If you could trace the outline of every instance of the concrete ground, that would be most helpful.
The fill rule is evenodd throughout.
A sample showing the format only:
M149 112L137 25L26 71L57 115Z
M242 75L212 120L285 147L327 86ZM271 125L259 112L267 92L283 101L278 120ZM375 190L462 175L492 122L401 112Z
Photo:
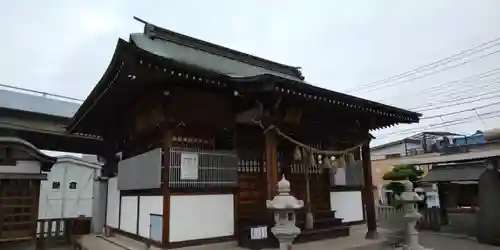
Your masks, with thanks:
M384 250L389 249L382 244L382 240L377 241L365 240L364 237L366 230L366 226L356 226L351 228L351 236L335 239L326 240L295 245L293 250ZM480 244L473 240L447 236L431 232L420 232L421 240L421 244L428 248L435 250L500 250L500 247L485 245ZM104 239L95 235L86 235L79 240L84 250L144 250L146 245L121 236ZM232 243L224 243L222 244L206 245L202 246L182 248L179 250L243 250ZM380 229L380 235L383 237L385 231ZM157 248L151 247L152 250Z
M423 231L425 232L421 232L421 244L429 248L433 248L435 250L500 250L500 247L496 246L486 245L480 244L475 240L459 238L455 237L447 236L431 232L427 232Z
M471 239L460 238L453 236L440 234L434 232L424 231L419 234L420 236L420 241L423 246L429 249L436 250L500 250L500 247L480 244L476 241ZM387 250L392 249L381 245L376 246L370 246L356 247L351 250Z

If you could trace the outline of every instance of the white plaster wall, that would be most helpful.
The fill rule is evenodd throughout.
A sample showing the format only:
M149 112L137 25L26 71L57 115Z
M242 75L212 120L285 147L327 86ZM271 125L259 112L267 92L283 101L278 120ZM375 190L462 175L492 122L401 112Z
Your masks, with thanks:
M137 234L137 209L138 197L136 196L122 196L121 198L121 202L120 225L120 229L123 231L134 234Z
M62 209L62 203L64 195L63 190L64 169L54 166L49 173L47 173L47 181L41 181L40 197L39 204L39 208L38 219L50 219L61 218L63 214ZM61 181L61 189L52 189L52 181Z
M371 159L374 160L385 159L385 156L391 154L396 154L398 153L402 155L400 156L405 156L405 146L404 142L399 143L401 144L397 144L385 147L379 149L371 150ZM422 146L421 145L417 143L407 142L406 149L411 150L409 149L418 148L422 148Z
M61 183L61 187L64 189L65 195L63 202L63 218L73 218L82 215L86 217L92 217L93 189L94 178L97 170L92 168L82 166L69 162L64 162L66 163L57 164L57 167L67 168L65 183ZM69 184L73 181L77 183L76 189L70 189Z
M336 192L330 192L330 198L331 210L336 212L336 217L345 219L342 222L351 222L362 221L363 219L364 210L362 200L362 196L361 191L338 191Z
M93 195L93 185L95 176L97 171L95 168L91 168L72 162L55 163L50 172L47 173L47 180L41 182L39 214L39 219L68 218L74 218L80 215L87 217L92 217ZM60 183L60 189L53 189L52 183L56 181ZM76 189L70 189L68 184L72 181L76 181Z
M119 224L119 220L120 192L118 189L118 182L117 177L113 177L113 178L108 179L107 203L106 220L106 225L113 228L118 228Z
M16 161L16 166L12 165L0 166L0 173L27 173L31 174L36 173L40 173L41 169L41 165L40 162L36 161L24 161L18 160L20 161Z
M218 195L189 195L171 196L170 201L170 242L175 242L199 239L203 239L234 235L234 206L232 194L220 194Z
M143 237L149 238L150 234L150 214L156 214L163 215L163 196L141 196L139 200L139 230L138 234Z

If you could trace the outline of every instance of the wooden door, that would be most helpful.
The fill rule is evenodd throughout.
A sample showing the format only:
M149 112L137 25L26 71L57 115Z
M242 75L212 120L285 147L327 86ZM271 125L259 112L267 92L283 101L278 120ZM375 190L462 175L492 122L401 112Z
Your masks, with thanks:
M36 231L36 223L38 211L38 205L40 181L36 180L0 180L0 239L22 238L29 237L33 237Z
M237 231L241 232L247 229L251 226L266 224L266 207L265 203L266 195L266 185L261 158L260 154L245 154L239 153L238 180L238 189L236 197L237 214L236 215Z
M318 169L310 168L309 173L310 198L311 204L311 210L314 215L315 221L325 219L332 218L333 213L331 212L328 179L328 175L319 171ZM306 202L307 198L306 193L307 188L306 181L305 166L302 164L292 164L290 173L287 174L287 178L290 182L291 186L291 193L298 199ZM305 216L306 208L297 211L297 219L299 222L305 220Z

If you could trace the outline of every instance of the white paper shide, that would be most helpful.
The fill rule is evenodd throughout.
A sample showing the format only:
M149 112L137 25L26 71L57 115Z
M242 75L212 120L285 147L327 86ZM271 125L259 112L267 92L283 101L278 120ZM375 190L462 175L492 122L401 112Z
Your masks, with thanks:
M196 180L199 178L198 175L199 157L198 153L184 152L181 155L181 179L186 180Z

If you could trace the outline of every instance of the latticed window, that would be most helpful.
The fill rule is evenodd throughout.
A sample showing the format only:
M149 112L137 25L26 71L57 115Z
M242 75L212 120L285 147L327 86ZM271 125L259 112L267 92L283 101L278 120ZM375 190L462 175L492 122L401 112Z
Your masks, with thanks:
M69 184L69 188L72 189L76 189L77 187L77 182L73 181L72 180Z
M56 181L53 181L52 184L52 189L60 189L60 184L61 186L60 182Z
M187 149L173 148L170 152L170 160L169 187L178 188L206 188L235 187L238 185L238 159L234 151L216 150ZM183 156L185 154L195 154L193 160Z
M0 238L12 238L29 237L34 235L35 230L37 210L39 187L39 181L35 180L0 180Z

